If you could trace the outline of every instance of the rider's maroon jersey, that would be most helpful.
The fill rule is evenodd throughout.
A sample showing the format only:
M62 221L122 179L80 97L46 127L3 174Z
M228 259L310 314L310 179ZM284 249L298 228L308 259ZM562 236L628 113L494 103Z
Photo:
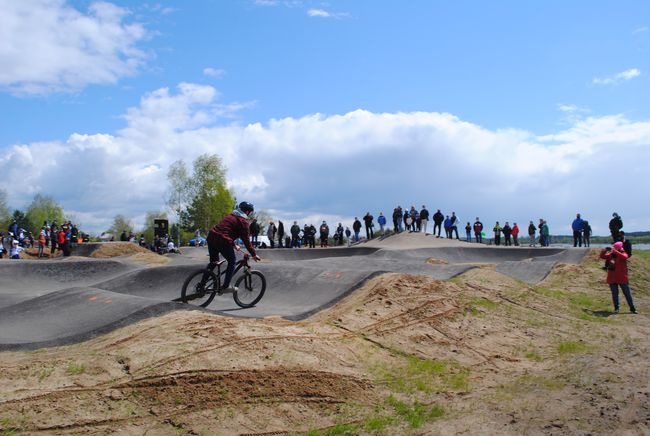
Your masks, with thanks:
M247 219L233 214L229 214L218 224L213 227L209 232L208 239L212 236L218 240L224 241L232 245L236 239L241 238L251 255L255 256L256 252L250 241L250 236L249 225Z

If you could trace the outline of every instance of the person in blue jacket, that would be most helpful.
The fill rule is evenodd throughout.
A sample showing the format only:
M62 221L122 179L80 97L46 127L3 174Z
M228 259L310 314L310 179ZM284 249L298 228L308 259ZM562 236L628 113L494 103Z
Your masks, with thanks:
M581 218L580 214L578 213L572 223L573 236L574 242L574 247L582 247L583 239L582 239L584 227L584 222Z
M382 212L380 212L378 217L377 220L380 227L380 232L381 236L384 236L384 230L386 223L386 219Z

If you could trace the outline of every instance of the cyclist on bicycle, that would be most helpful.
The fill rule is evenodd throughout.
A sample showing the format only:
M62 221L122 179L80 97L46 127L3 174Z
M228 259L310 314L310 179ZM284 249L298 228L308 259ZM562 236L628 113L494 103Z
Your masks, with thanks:
M208 234L207 239L210 262L213 265L217 263L219 259L219 254L223 255L228 264L225 273L225 277L222 286L226 291L237 291L235 287L230 285L236 264L235 250L239 251L240 247L234 241L240 238L255 261L261 261L250 241L248 218L254 211L254 206L250 203L244 201L239 204L238 208L228 215L218 224L211 229Z

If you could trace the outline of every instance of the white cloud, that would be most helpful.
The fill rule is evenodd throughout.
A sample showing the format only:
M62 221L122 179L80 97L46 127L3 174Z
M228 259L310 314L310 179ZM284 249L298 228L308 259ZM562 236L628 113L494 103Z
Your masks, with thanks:
M337 19L349 17L349 13L340 13L330 12L323 9L313 8L307 11L307 13L310 17L329 18L337 18Z
M229 105L218 103L219 93L213 87L184 83L173 89L162 88L143 96L139 105L125 112L126 127L112 134L100 133L92 135L71 134L66 140L12 145L0 154L1 187L8 192L11 207L25 208L37 192L53 196L82 219L85 229L98 233L107 228L117 213L133 218L138 226L146 211L162 209L167 186L166 175L170 163L181 158L189 164L201 153L217 153L228 168L228 181L239 199L246 199L288 221L299 219L338 221L345 217L363 215L366 211L390 213L395 205L427 204L430 209L454 210L465 220L479 215L485 224L495 220L523 222L543 217L548 219L553 233L569 233L571 219L577 211L590 220L597 234L604 234L612 210L621 213L629 231L650 229L650 218L644 203L638 200L638 190L648 182L645 162L650 161L650 121L632 121L621 115L592 117L576 121L566 129L539 136L519 128L488 130L447 113L423 112L397 113L374 113L362 110L336 115L313 114L298 118L284 118L246 125L223 124L220 110Z
M641 71L636 68L632 68L616 74L610 76L602 77L597 77L592 80L592 83L596 85L612 85L617 84L624 81L628 81L632 79L641 75Z
M17 94L41 94L76 91L90 84L113 84L123 77L135 74L145 59L145 54L136 46L149 36L142 24L128 22L128 11L111 3L101 2L92 3L85 14L70 6L64 0L42 0L22 1L0 0L0 14L2 21L0 28L0 89Z
M635 34L644 33L648 31L650 29L646 26L642 26L642 27L637 28L631 33Z
M226 72L224 69L217 69L209 67L203 70L203 74L206 76L215 78L219 79L223 78Z
M574 104L563 104L561 103L557 105L557 109L562 112L570 114L575 113L585 113L589 112L589 109L583 108Z

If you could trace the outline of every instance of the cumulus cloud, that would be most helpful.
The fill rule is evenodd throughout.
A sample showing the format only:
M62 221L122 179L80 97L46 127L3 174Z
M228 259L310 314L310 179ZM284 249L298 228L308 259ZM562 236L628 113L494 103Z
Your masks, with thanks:
M0 28L0 88L15 94L29 95L76 91L90 84L113 84L123 77L135 74L146 58L138 44L149 36L142 24L128 22L129 11L107 2L93 2L84 13L60 0L46 0L20 1L0 0L0 14L2 21Z
M632 68L613 75L603 77L599 77L593 78L592 83L596 85L614 85L626 81L630 80L641 75L641 71L636 68Z
M344 221L371 211L376 217L380 211L389 215L398 203L404 207L425 204L431 209L453 210L466 221L480 215L484 223L507 220L522 223L543 217L549 221L552 233L569 233L571 219L578 211L591 222L596 233L606 233L607 221L614 210L622 214L628 231L650 228L646 207L635 195L648 177L642 164L650 159L650 121L632 121L621 115L584 118L561 130L540 136L518 128L490 130L443 112L376 113L358 110L343 114L312 114L298 118L283 118L245 125L224 124L219 112L219 94L214 87L184 83L173 89L163 88L144 95L139 105L126 111L124 128L114 133L72 134L65 140L11 145L0 156L1 185L8 193L11 207L26 207L36 192L54 196L69 210L81 217L84 228L98 233L107 228L117 213L133 218L138 226L147 211L163 208L169 164L181 158L189 164L201 153L217 153L228 168L228 182L239 199L246 199L288 221Z

